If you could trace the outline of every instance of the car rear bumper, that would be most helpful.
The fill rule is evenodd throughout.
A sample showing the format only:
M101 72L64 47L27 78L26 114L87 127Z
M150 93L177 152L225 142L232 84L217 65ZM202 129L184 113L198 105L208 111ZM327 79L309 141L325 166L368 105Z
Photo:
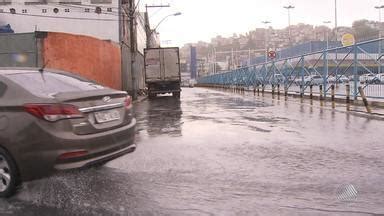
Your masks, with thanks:
M92 165L109 161L135 151L136 147L134 143L135 130L136 120L133 118L130 124L119 128L95 134L83 135L76 135L72 133L59 133L45 134L45 137L42 137L38 147L31 149L29 149L24 153L19 165L20 173L23 181L27 181L44 177L52 174L57 171L68 170L92 166ZM59 159L60 155L70 152L75 152L77 151L84 151L88 153L84 156L71 158L63 160Z
M130 153L134 152L136 148L136 143L122 149L111 153L96 157L88 159L85 159L77 162L61 163L55 165L54 168L57 170L67 170L80 168L87 167L97 164L109 161L124 155Z

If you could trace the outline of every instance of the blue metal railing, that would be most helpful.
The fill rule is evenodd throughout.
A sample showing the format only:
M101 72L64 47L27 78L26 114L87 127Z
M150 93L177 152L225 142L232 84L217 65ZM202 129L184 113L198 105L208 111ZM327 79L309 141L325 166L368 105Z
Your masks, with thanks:
M251 89L255 89L261 86L263 89L272 90L277 86L283 87L284 91L287 92L302 94L308 94L311 88L313 93L327 97L334 85L336 94L343 97L347 94L346 89L350 89L350 94L355 100L359 96L358 87L362 86L367 97L384 99L384 70L382 60L383 55L382 46L383 39L376 39L349 46L333 48L286 58L271 61L264 63L252 65L203 77L197 79L198 84L227 86L228 87L240 86ZM346 88L348 84L353 88ZM320 86L324 90L320 91ZM318 85L319 88L313 87Z

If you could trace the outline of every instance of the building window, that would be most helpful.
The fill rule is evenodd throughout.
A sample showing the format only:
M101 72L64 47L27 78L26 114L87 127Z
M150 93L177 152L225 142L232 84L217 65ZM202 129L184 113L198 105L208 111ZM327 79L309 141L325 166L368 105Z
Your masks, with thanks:
M36 5L47 4L47 0L28 0L27 2L26 0L24 4L27 5Z
M27 13L27 9L22 9L22 13Z
M67 12L70 12L70 9L66 9L63 11Z
M91 4L111 4L112 2L112 0L91 0Z
M70 4L81 5L81 0L60 0L59 3L60 4Z
M90 9L89 8L85 8L85 12L90 12Z
M0 0L0 5L7 5L12 3L12 1L10 0Z
M112 8L107 8L108 13L109 12L112 12Z
M42 9L42 13L47 13L47 9Z
M16 14L16 9L14 8L10 8L9 10L11 14Z
M58 8L54 8L53 11L54 13L58 13L59 11L59 9Z
M95 13L100 14L102 13L102 11L101 7L96 7L95 9Z

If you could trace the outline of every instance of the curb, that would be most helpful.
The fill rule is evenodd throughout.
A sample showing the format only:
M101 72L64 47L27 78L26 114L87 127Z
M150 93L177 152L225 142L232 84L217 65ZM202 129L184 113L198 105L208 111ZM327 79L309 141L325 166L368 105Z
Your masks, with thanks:
M138 100L133 101L133 104L136 104L144 101L148 99L148 97L146 96L142 97L137 99Z
M379 112L376 112L368 113L365 111L353 109L346 111L338 109L323 107L323 108L343 113L348 113L356 116L363 117L368 117L372 119L380 120L384 120L384 114ZM352 101L349 105L353 106L358 107L364 107L360 101ZM339 98L335 98L335 99L334 103L348 105L348 104L345 103L345 99ZM300 95L294 94L289 94L288 92L288 96L297 99L301 98L300 97ZM380 106L375 106L374 104L370 104L370 107L371 106L378 109L382 109L384 107ZM209 87L203 87L201 88L206 88L214 90L221 91L221 89ZM303 99L310 100L311 100L309 96L305 95L304 94ZM322 100L325 102L332 102L332 100L327 98L328 99ZM314 100L318 99L317 100L319 101L319 96L313 96ZM265 91L266 94L271 95L273 94L269 91ZM249 90L244 90L249 93L254 92ZM281 97L285 97L283 93ZM273 100L277 100L272 98L271 98ZM276 92L275 95L277 96Z
M371 100L367 102L370 106L382 109L384 108L384 102L380 101L373 101ZM363 101L359 100L355 100L351 99L350 102L351 105L364 106ZM334 100L334 102L339 103L346 103L346 99L341 97L335 97ZM301 96L298 94L293 92L288 92L287 96L290 96L296 98L300 98ZM217 87L213 86L198 86L198 87L214 89L224 89L218 86ZM316 94L315 94L312 96L314 100L320 100L320 96ZM308 94L304 94L302 97L305 98L306 99L310 99L310 95ZM263 92L272 95L272 91L270 90L266 90ZM332 101L331 98L328 97L323 100L325 101ZM249 92L253 92L253 90L244 89L243 91ZM284 96L284 92L281 92L280 95L283 96ZM278 95L277 91L276 93L275 91L274 95ZM260 94L262 94L261 92L260 90Z

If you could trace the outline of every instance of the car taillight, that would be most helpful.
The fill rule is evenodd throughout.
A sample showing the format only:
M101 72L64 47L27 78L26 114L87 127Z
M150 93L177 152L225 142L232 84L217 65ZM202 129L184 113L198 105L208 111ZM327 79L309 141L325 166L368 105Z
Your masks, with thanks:
M63 160L76 158L85 156L89 153L87 151L83 150L80 151L68 152L61 154L58 158L58 160Z
M68 104L25 104L24 106L24 110L29 113L41 119L47 120L48 121L53 122L64 119L78 118L82 118L83 117L83 113L79 111L78 107Z
M124 102L125 107L126 109L130 109L131 108L132 100L131 96L127 96Z

